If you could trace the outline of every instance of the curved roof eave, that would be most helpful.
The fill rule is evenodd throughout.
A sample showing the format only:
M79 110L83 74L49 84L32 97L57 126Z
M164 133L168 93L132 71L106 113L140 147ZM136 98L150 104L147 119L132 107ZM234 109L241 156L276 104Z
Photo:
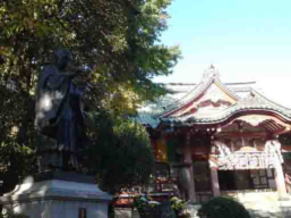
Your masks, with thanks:
M247 108L243 109L238 109L229 113L229 114L225 115L225 116L212 119L206 119L208 118L202 119L194 119L193 117L183 120L180 118L165 119L161 119L160 125L162 123L167 123L176 126L183 126L204 125L221 125L226 122L230 122L232 120L244 115L254 114L269 115L275 116L277 118L286 123L291 124L291 117L289 114L285 114L280 111L274 109L266 108Z
M262 94L256 90L252 88L251 90L251 94L252 93L268 102L270 104L274 105L274 106L282 109L283 110L290 111L291 114L291 109L280 104L266 97Z

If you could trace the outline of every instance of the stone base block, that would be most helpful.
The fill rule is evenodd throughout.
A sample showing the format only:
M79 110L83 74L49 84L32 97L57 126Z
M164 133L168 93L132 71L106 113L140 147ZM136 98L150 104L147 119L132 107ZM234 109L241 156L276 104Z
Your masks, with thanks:
M4 210L7 209L11 210L15 213L20 213L28 216L32 218L107 218L108 210L108 205L112 198L109 194L101 191L96 184L59 180L55 179L37 182L33 182L33 179L27 179L23 184L19 185L10 193L4 195L0 200L3 206Z

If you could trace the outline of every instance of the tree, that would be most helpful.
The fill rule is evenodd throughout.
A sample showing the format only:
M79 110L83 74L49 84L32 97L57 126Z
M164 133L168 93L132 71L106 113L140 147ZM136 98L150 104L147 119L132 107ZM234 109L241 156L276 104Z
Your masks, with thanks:
M0 61L1 119L0 144L6 149L9 145L16 146L22 155L29 155L33 153L36 142L33 127L33 111L35 86L41 66L49 61L53 50L61 47L65 47L71 50L75 59L75 65L82 65L90 69L90 73L81 75L75 82L83 86L86 91L86 111L104 110L117 119L135 113L138 105L145 100L152 100L166 92L161 86L153 83L150 79L158 75L168 75L179 57L179 53L177 47L169 48L159 42L160 33L166 28L167 15L165 10L171 0L90 0L86 1L78 0L32 0L28 1L6 0L0 2ZM13 159L8 160L2 164L8 173L16 170L10 167ZM1 173L5 185L10 180ZM34 170L29 168L17 175L23 175L29 171ZM19 179L15 174L13 183Z
M33 115L30 113L33 112L33 104L32 97L24 92L16 92L8 86L0 85L0 97L1 101L0 114L0 179L3 183L3 187L0 183L0 194L11 190L19 182L21 178L35 170L35 164L33 164L35 157L33 149L35 142L35 134L33 130Z
M12 0L1 3L0 14L1 22L0 27L1 57L2 61L1 68L1 80L5 82L12 81L17 89L29 93L33 92L38 73L41 65L47 62L53 49L61 47L66 47L72 50L77 64L84 64L92 69L92 73L81 78L90 83L88 97L94 105L106 107L117 112L134 111L136 104L145 99L152 99L163 91L149 79L157 75L168 75L178 56L177 48L170 48L158 43L160 34L166 27L166 14L165 9L170 0L91 0L87 1L75 0L64 1L54 0L42 0L22 1Z
M91 115L94 120L94 126L88 134L90 139L91 144L85 152L88 162L84 165L88 167L90 174L98 175L96 176L99 185L102 189L112 193L117 193L123 188L147 184L154 165L154 161L150 141L146 129L140 124L128 119L117 118L105 112L99 112Z

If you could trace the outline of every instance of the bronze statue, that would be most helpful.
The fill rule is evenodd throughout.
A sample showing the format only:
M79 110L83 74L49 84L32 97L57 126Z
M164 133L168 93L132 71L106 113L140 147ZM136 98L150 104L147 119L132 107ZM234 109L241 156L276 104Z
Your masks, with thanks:
M84 136L84 126L82 106L81 102L82 90L73 83L73 79L78 73L66 72L67 65L68 65L72 58L71 53L66 50L57 50L55 53L55 59L53 64L47 65L44 67L39 77L37 92L36 107L35 125L41 139L38 150L40 159L39 158L40 171L45 171L54 169L58 169L68 171L76 171L79 167L78 153L82 149Z

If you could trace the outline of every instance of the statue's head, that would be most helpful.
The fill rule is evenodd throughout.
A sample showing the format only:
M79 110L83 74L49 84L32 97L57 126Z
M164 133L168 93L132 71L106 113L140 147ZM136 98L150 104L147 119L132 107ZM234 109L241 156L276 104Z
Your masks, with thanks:
M72 59L72 55L70 51L63 49L59 49L54 52L55 62L59 69L61 70L65 69L68 64Z

